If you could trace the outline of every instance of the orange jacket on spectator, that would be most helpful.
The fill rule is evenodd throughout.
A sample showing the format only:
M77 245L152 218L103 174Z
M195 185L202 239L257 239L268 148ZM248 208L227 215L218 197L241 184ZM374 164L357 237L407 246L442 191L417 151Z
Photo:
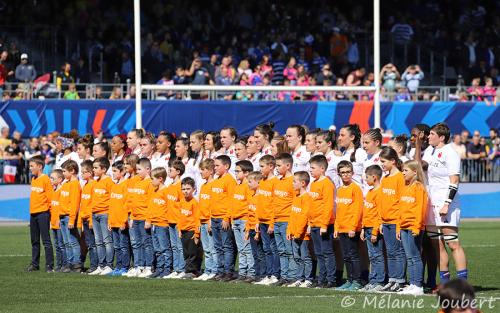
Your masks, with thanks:
M295 192L293 188L293 175L277 179L274 190L274 195L273 204L275 215L275 222L288 222L290 217L292 204L294 197Z
M291 212L287 229L287 233L296 239L305 240L310 240L310 236L306 233L308 225L308 217L309 213L312 203L312 199L310 195L306 192L301 195L297 195L293 198L293 202L291 208Z
M151 196L154 191L151 178L147 177L143 179L139 177L139 179L132 188L128 187L128 192L134 195L132 203L132 210L131 214L130 219L134 220L138 220L145 221L147 217L147 210L149 201Z
M114 184L113 180L108 176L103 177L103 178L96 180L93 186L92 195L92 214L108 214L109 212L110 198L111 190Z
M311 227L327 228L330 225L334 225L335 217L333 213L334 205L334 197L335 187L329 178L324 176L314 181L310 184L310 189L309 193L312 199L311 208L309 212L309 223Z
M59 215L60 205L59 199L60 197L60 192L61 188L59 186L53 193L52 191L50 210L50 225L51 229L58 230L60 229L60 219Z
M251 191L252 195L250 199L249 198L248 209L248 215L245 230L248 231L254 229L258 221L257 218L256 214L257 206L257 198L254 191L252 189Z
M146 221L153 225L163 227L168 227L167 211L168 213L168 202L167 198L168 196L167 192L169 188L165 186L161 186L159 189L153 192L150 198L148 206L148 216Z
M81 193L81 187L79 182L76 178L75 180L68 181L63 184L60 189L60 196L59 198L60 208L59 212L60 216L65 215L69 215L69 220L68 225L77 225L77 215L80 207Z
M177 226L180 231L194 231L196 237L199 237L200 218L199 217L199 208L198 201L193 198L188 201L183 197L180 202L180 210L179 221Z
M30 214L34 214L49 211L50 209L50 205L53 189L49 178L46 174L41 174L40 176L32 178L31 186L30 201Z
M200 223L202 224L206 224L210 221L211 211L211 195L212 181L203 184L200 188L199 199L200 219Z
M92 193L95 182L94 180L89 180L83 185L81 194L80 209L78 216L77 228L81 228L83 224L82 222L88 220L90 228L93 225L92 220Z
M380 208L381 206L380 204L381 190L380 186L374 189L370 189L366 195L364 203L362 218L362 228L372 228L372 235L376 237L379 233L379 229L381 224Z
M212 183L211 202L212 200L211 209L211 218L219 218L225 221L229 222L231 215L231 209L234 192L236 185L236 181L231 174L227 173L219 178L214 179Z
M173 224L177 224L179 220L180 210L180 202L184 197L181 190L181 180L173 183L168 186L166 191L167 197L167 217L168 223Z
M336 213L334 230L340 233L348 233L349 231L353 231L357 232L361 230L361 222L363 203L363 193L360 187L355 183L353 182L347 186L343 185L337 189L336 202Z
M380 202L381 208L380 210L381 214L382 222L388 224L397 224L400 215L399 210L399 203L402 191L405 185L404 177L401 172L397 172L394 176L386 176L382 179L381 184L381 198Z
M242 182L244 183L239 184L235 187L233 196L232 215L232 220L247 220L248 216L248 209L249 201L253 195L253 191L249 187L247 182Z
M425 187L422 183L416 181L402 189L399 205L400 211L400 216L397 225L397 233L402 229L408 229L417 235L424 228L425 212L427 211L428 197Z
M273 202L274 198L273 196L275 187L278 180L275 176L267 179L263 179L259 182L259 186L256 191L257 203L257 207L256 212L258 223L262 223L267 224L274 227L275 211Z
M108 224L111 228L119 228L127 225L128 212L125 205L126 201L127 180L120 181L122 182L112 184L109 203Z
M125 206L128 213L130 215L132 211L133 205L135 203L135 199L137 195L134 191L135 185L142 179L137 175L130 178L126 179L126 190L125 197L126 199Z

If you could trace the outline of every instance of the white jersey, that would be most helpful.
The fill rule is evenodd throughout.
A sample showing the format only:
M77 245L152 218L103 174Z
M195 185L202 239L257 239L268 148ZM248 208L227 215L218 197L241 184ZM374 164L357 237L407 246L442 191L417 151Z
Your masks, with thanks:
M259 152L263 154L261 155L272 155L272 148L273 147L269 146L264 148Z
M66 155L63 155L63 153L59 153L56 157L55 166L54 164L54 169L61 169L62 164L66 161L69 160L74 160L78 164L78 168L80 167L80 163L78 163L79 161L80 159L77 153L76 152L72 152Z
M311 157L310 153L308 152L307 152L306 148L303 144L298 150L291 153L293 158L293 166L292 173L294 173L300 171L304 171L308 172L309 170L309 161Z
M326 169L325 176L326 176L330 178L333 183L334 183L336 188L341 187L342 183L337 171L337 167L338 163L342 160L342 156L337 156L333 150L329 152L328 152L325 157L326 157L328 164L327 171Z
M168 171L168 165L171 155L170 153L163 154L158 152L157 152L153 154L150 161L151 161L151 165L152 169L159 167L163 167L164 168Z
M367 185L366 180L366 176L365 171L369 166L376 165L380 166L382 169L382 164L380 160L380 156L381 150L378 151L378 152L372 155L370 155L366 154L366 157L362 164L363 164L362 175L362 187L363 193L365 196L372 187Z
M227 155L231 160L231 166L229 170L229 174L230 172L233 176L234 177L236 176L235 173L236 162L238 162L238 158L236 156L235 149L234 145L231 145L228 149L224 149L223 147L223 153L221 154Z
M416 149L415 148L411 148L409 152L406 157L408 161L409 160L414 160L415 158L415 153ZM431 151L434 149L433 147L429 145L423 152L421 152L423 159L423 154L424 156L427 151L433 152ZM403 160L403 158L399 158L402 160Z
M249 160L252 164L253 166L253 171L260 171L260 165L259 163L260 159L264 154L260 151L256 153L251 157L250 156Z
M355 161L351 163L353 163L353 167L354 171L353 176L353 181L357 183L359 186L363 186L362 185L363 178L362 180L363 172L363 161L367 159L367 155L365 150L361 148L357 148L355 152ZM350 161L351 154L355 151L353 149L349 149L344 151L342 156L341 159L344 160Z

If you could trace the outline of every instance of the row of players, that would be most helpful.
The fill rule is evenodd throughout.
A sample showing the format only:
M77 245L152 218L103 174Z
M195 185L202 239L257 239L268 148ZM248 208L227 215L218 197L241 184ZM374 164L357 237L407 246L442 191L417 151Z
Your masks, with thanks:
M329 167L329 160L323 155L312 156L309 161L309 172L297 171L292 175L295 163L293 155L283 153L275 158L267 155L259 159L260 172L254 172L251 161L239 161L234 165L236 179L229 173L232 163L227 155L201 161L199 174L204 182L199 189L199 201L192 197L197 185L192 178L181 179L186 167L182 160L170 162L168 175L172 181L166 188L167 171L161 167L151 170L151 160L133 155L126 157L124 165L116 161L113 167L114 182L107 175L109 160L103 158L81 164L81 177L85 182L82 191L78 193L78 163L66 160L61 174L57 170L51 175L59 197L49 209L64 208L60 213L52 213L53 227L60 226L61 239L71 270L81 270L76 224L81 224L90 249L91 274L106 274L148 277L195 277L200 271L200 238L205 255L205 273L196 279L213 278L232 281L233 237L238 250L239 264L239 279L250 281L260 278L259 284L288 284L292 286L311 286L313 274L309 242L319 269L316 284L325 287L333 287L340 282L336 270L335 255L343 254L349 281L337 288L354 290L361 289L360 239L365 240L370 257L371 268L369 282L363 289L377 291L381 290L417 294L422 292L423 266L420 254L424 225L429 226L428 232L442 244L446 242L456 251L460 250L457 232L459 209L455 202L456 185L449 182L458 172L453 156L445 144L449 138L449 130L446 125L436 124L428 136L432 147L423 153L427 163L432 206L428 210L425 180L418 161L405 162L404 170L396 151L388 147L382 149L377 156L385 172L377 165L367 166L364 177L368 188L363 206L363 192L353 179L357 168L348 160L339 161L337 168L341 183L337 188L325 175ZM130 261L126 254L130 234L135 265L123 274ZM387 250L388 281L385 285L383 244ZM92 241L95 237L99 263L92 262ZM467 271L459 258L457 275L466 279ZM402 289L405 278L405 254L407 259L410 285ZM43 166L33 159L34 183L39 181L36 168ZM449 272L441 267L441 282L449 279ZM116 249L116 266L113 272L113 241ZM341 249L334 249L333 238L339 238ZM31 268L39 266L35 252ZM429 267L429 282L433 285L432 273ZM33 188L35 196L42 188ZM115 210L122 219L115 220ZM155 272L151 271L156 255ZM446 177L446 186L441 186Z

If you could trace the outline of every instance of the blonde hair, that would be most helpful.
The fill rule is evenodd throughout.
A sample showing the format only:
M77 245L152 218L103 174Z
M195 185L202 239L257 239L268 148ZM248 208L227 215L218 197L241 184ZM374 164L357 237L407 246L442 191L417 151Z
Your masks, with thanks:
M409 160L404 163L403 167L407 167L411 170L417 173L416 177L417 178L413 180L415 181L415 180L425 185L426 183L426 178L421 165L418 161L414 160Z

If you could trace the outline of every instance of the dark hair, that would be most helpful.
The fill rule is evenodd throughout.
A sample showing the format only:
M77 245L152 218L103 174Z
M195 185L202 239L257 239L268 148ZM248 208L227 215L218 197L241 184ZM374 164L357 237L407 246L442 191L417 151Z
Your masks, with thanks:
M82 145L85 149L89 149L91 155L94 143L94 138L91 134L87 134L77 140L79 141L76 143Z
M305 171L298 171L293 175L295 176L300 180L298 181L305 182L307 187L308 184L309 186L310 178L309 174Z
M274 131L273 129L275 125L274 122L270 122L267 124L262 124L256 127L255 130L256 131L262 134L269 142L273 139L274 135Z
M79 173L79 168L77 162L73 160L67 160L61 165L61 169L62 168L70 172L74 172L75 176L76 175Z
M316 164L322 167L326 170L328 166L328 162L325 156L323 155L316 155L312 157L311 158L309 161L310 164Z
M393 148L389 147L384 147L381 151L379 157L382 159L393 161L395 161L397 169L398 168L401 172L403 163L402 162L399 158L397 153Z
M42 168L45 166L45 162L43 157L39 155L35 156L33 156L33 157L29 159L29 162L35 163L37 165L42 166Z
M93 161L94 165L96 163L98 163L101 168L105 168L107 172L108 168L109 170L110 164L110 160L105 157L99 157L101 158L97 158Z
M124 162L122 160L118 160L120 161L117 161L112 164L112 168L115 168L119 170L120 172L124 170Z
M219 131L222 132L224 130L228 130L230 132L230 136L233 137L235 142L238 137L238 136L237 132L235 128L230 126L226 126L224 127Z
M188 159L193 158L193 153L190 147L189 140L188 138L184 137L179 137L176 139L176 143L178 142L182 142L183 145L187 147L187 155ZM180 160L181 159L180 156L176 156L176 158Z
M229 156L225 155L220 155L216 157L215 160L219 160L222 164L227 166L230 167L231 165L231 160Z
M173 160L169 162L169 167L174 169L178 171L179 171L179 176L181 176L183 175L185 171L185 167L184 163L180 160L177 159L175 160L170 159Z
M210 131L205 134L205 138L209 135L211 135L215 151L217 151L221 149L222 148L222 144L220 140L220 135L218 132L212 131Z
M241 136L243 137L239 137L235 142L235 144L239 143L244 145L246 148L246 144L247 146L249 136Z
M137 129L133 129L129 132L134 132L136 134L137 138L141 139L145 136L145 132L144 129L140 128L140 130L138 127Z
M269 155L265 155L260 158L259 163L262 162L267 165L272 165L274 168L276 165L276 160L273 156Z
M402 149L401 153L404 154L406 154L407 150L407 146L408 138L405 134L402 134L397 136L393 139L394 143L401 147Z
M378 146L380 147L382 143L383 139L382 133L380 129L378 128L373 128L368 130L363 134L370 137L373 141L377 141L379 142Z
M170 144L169 151L171 160L173 158L175 158L175 144L176 138L175 134L167 132L168 131L162 131L158 134L157 138L161 137L159 136L165 137Z
M376 165L371 165L366 168L365 170L365 174L368 175L374 175L380 180L383 174L383 171L380 166L375 164Z
M430 127L429 125L425 124L418 123L420 124L416 124L413 128L423 132L425 136L426 139L430 133L431 128Z
M110 146L108 142L100 142L95 145L98 146L104 151L105 151L105 157L109 159L110 153L111 155L111 150Z
M436 133L439 137L444 136L444 143L447 144L450 138L450 130L447 124L443 123L438 123L434 125L433 125L431 129L432 130Z
M353 171L353 165L350 161L344 160L343 160L339 162L337 166L337 170L339 173L340 175L340 169L343 168L347 167L350 168L351 171Z
M288 164L293 165L293 158L291 154L287 153L281 153L276 157L276 161L280 160L285 163Z
M80 168L83 172L84 169L88 171L92 172L93 168L93 161L91 160L85 160L80 164Z
M303 145L305 142L306 132L305 128L301 125L296 124L288 127L288 129L295 128L298 134L301 138L301 144Z
M140 165L145 168L149 168L150 170L152 169L151 166L151 161L147 158L140 158L138 162L138 165Z
M194 179L190 177L186 177L182 179L181 184L182 185L189 185L194 188L196 188L196 185Z
M165 168L163 167L155 167L151 172L151 176L155 178L163 178L163 181L164 183L167 177L167 172Z
M349 131L350 135L354 136L353 145L354 143L354 150L351 154L350 157L350 161L352 162L356 162L356 156L355 158L356 150L360 147L361 143L361 132L358 124L348 124L341 127Z
M322 130L324 131L319 131L317 134L317 136L321 136L327 143L331 143L331 148L334 149L336 148L336 140L337 138L335 130Z
M438 295L439 302L442 310L446 313L450 313L455 310L460 309L464 309L469 308L474 304L475 294L474 289L466 280L460 279L455 279L448 282L439 290Z
M249 172L253 171L253 165L250 161L246 160L237 161L235 165L240 167L243 172Z

